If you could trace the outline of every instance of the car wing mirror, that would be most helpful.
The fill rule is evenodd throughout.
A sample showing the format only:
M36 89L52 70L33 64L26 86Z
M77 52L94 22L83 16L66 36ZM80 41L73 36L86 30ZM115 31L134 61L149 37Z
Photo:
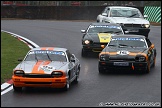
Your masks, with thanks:
M129 31L125 31L124 30L125 34L129 33Z
M144 15L144 18L148 18L148 16L146 15Z
M103 16L107 16L109 14L105 13L100 14Z
M71 57L71 62L75 62L75 58Z
M74 54L73 53L71 59L70 57L71 62L75 62L75 58L76 58Z
M153 45L152 43L151 48L154 48L154 44Z
M18 58L18 61L22 62L20 61L24 60L22 58Z
M81 33L85 33L87 31L85 30L81 30Z

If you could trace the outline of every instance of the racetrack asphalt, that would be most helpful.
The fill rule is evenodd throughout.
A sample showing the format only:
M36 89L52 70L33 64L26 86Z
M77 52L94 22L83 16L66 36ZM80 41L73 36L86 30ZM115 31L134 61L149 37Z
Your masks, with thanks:
M1 30L1 32L5 32L11 34L11 36L17 37L17 39L23 42L27 45L29 46L29 48L39 47L39 46L30 40L19 35L8 31ZM2 92L5 90L10 88L13 82L12 83L12 79L9 80L5 82L6 83L1 84L1 95L3 95L5 93L7 92ZM161 23L151 22L151 25L154 26L161 26ZM81 21L79 20L73 20L76 21Z

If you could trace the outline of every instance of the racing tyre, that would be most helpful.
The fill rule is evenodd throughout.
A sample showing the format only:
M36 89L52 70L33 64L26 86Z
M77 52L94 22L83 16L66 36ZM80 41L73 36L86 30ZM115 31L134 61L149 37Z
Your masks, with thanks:
M148 34L145 34L145 37L148 38Z
M156 57L154 57L154 59L152 67L154 68L156 63Z
M68 91L70 87L70 77L69 77L65 86L63 89L64 91Z
M103 69L99 69L99 73L102 74L104 73L104 70Z
M147 70L146 68L145 73L149 73L150 71L150 61L147 66Z
M13 83L13 88L15 92L21 92L22 91L22 87L15 87Z
M80 66L76 75L76 77L74 81L76 83L78 83L79 74L80 70Z
M74 81L76 83L78 83L78 77L77 75Z
M88 52L84 51L83 47L82 50L82 57L86 57L87 53Z
M99 66L98 67L99 74L103 74L104 73L104 69Z

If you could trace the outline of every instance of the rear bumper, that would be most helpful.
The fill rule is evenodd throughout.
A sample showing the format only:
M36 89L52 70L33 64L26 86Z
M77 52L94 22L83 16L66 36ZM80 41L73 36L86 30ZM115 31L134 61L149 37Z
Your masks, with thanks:
M26 78L22 77L12 76L13 83L15 87L47 87L60 88L64 87L66 84L67 79L66 77L64 78L60 77L62 78Z

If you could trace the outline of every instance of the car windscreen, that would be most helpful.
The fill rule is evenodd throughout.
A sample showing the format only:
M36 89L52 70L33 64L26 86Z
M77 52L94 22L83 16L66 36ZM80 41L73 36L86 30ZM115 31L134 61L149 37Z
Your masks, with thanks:
M62 51L54 51L40 50L36 50L34 51L30 51L27 56L26 55L25 61L33 61L38 60L36 61L40 60L44 60L43 61L45 60L54 61L59 61L66 62L67 61L65 53Z
M108 45L108 46L119 47L140 47L147 48L147 46L145 40L141 38L124 38L120 37L122 38L112 38L109 44Z
M123 34L122 30L120 26L108 25L97 25L95 26L90 26L87 33L111 33L114 34L112 33L119 34Z
M111 9L110 13L110 17L128 17L137 18L141 18L142 16L141 12L137 9L125 8L114 8L112 9Z

